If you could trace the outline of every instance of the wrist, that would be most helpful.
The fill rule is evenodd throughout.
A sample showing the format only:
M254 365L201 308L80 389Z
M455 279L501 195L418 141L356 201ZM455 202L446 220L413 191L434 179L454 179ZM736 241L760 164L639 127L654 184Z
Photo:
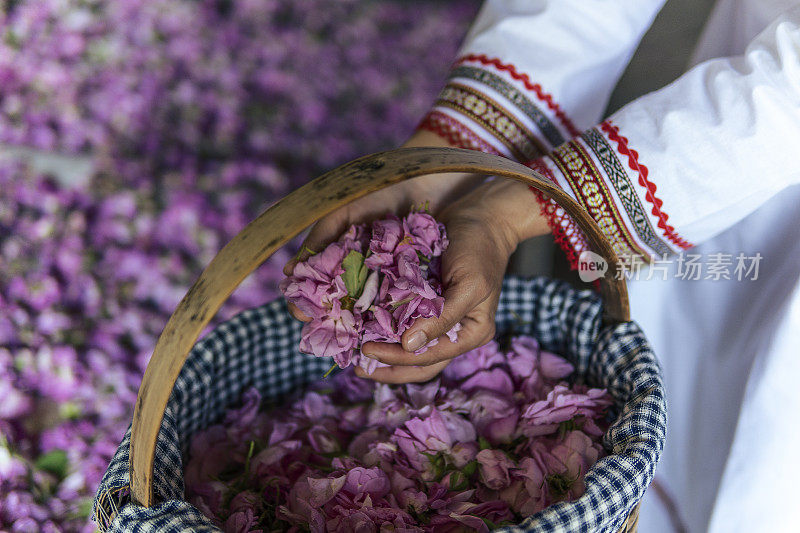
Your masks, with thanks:
M546 219L542 214L541 206L537 197L525 183L510 179L498 178L486 184L487 190L485 194L490 207L488 211L494 219L502 225L507 236L506 239L510 241L515 249L518 244L528 239L549 233L550 229Z
M493 206L490 210L494 219L501 221L503 228L503 237L514 250L521 241L551 232L546 219L543 215L538 197L528 186L515 180L499 178L480 186L485 189L486 198ZM485 177L474 174L462 173L449 173L424 176L414 179L417 194L422 196L415 201L430 200L434 209L438 210L456 198L481 184ZM445 138L426 130L417 130L401 147L454 147Z
M429 201L432 209L435 212L445 207L467 192L471 190L481 183L483 176L471 173L441 173L417 177L407 182L412 188L411 194L415 203ZM402 148L421 147L433 147L458 148L442 137L432 132L425 130L417 130L406 142L401 145Z

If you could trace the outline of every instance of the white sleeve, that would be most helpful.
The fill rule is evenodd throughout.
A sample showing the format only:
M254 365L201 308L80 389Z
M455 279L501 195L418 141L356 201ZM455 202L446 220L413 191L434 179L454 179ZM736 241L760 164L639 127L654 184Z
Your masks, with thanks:
M800 181L800 166L797 155L800 150L800 8L794 8L777 19L752 41L743 56L703 62L665 88L633 101L607 120L531 164L546 173L588 210L621 255L640 256L647 260L682 250L713 236L736 223L785 188ZM555 236L570 248L573 259L586 247L582 237L565 214L551 204L547 206Z
M599 120L611 93L642 37L665 0L486 0L462 46L447 83L435 105L420 126L446 137L454 145L495 153L525 162L546 153Z

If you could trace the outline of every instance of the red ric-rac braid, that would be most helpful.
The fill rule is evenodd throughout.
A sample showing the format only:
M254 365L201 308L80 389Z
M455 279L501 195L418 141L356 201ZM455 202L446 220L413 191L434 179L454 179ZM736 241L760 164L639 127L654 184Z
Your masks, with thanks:
M678 235L673 226L667 224L668 216L662 209L663 201L656 196L657 185L648 179L649 170L645 165L640 163L638 152L629 148L628 139L619 133L619 127L606 120L599 126L617 146L617 151L621 154L627 156L629 168L637 172L639 185L647 189L645 196L646 200L652 204L652 214L658 218L658 227L663 230L665 236L674 244L683 249L689 249L694 245Z

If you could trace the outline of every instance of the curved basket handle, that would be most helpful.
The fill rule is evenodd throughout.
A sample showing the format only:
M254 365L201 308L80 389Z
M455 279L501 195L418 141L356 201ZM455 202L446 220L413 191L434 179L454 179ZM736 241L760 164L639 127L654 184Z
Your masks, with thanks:
M199 334L240 282L277 250L311 224L345 204L392 184L426 174L461 172L501 176L515 179L539 189L557 201L581 227L592 249L608 261L609 268L600 282L607 318L617 322L630 320L627 290L624 279L615 279L617 256L593 219L569 195L528 167L502 157L470 150L450 148L405 148L365 156L330 171L289 194L252 221L217 254L179 304L163 330L144 375L135 407L130 439L130 487L133 500L147 507L154 505L153 480L156 443L165 408L178 375Z

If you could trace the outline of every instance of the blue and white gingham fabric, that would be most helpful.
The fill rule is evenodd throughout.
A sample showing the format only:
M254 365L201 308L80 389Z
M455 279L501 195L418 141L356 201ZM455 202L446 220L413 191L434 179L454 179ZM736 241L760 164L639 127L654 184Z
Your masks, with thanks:
M616 532L649 486L664 443L666 427L666 402L658 363L639 327L633 322L603 327L601 302L592 291L578 291L565 283L543 278L526 279L507 277L504 284L496 318L498 335L527 334L536 337L544 349L566 356L590 385L606 387L615 399L618 417L605 436L604 445L613 453L597 462L586 475L586 494L574 501L553 505L515 526L498 529L504 533L565 531L574 532ZM283 300L245 311L217 328L194 346L172 392L159 435L155 466L155 496L159 504L149 509L130 503L128 469L130 429L126 434L99 487L95 503L95 518L102 531L120 532L127 531L168 533L221 531L183 498L182 458L195 431L214 423L251 385L259 388L264 398L276 400L320 378L331 367L331 360L297 353L301 324L290 317Z

